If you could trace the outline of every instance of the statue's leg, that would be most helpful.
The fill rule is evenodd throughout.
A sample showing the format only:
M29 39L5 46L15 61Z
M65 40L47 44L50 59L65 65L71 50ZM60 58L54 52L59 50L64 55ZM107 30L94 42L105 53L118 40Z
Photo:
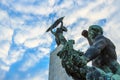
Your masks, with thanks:
M56 44L59 45L60 45L60 42L58 38L55 38Z
M120 80L120 75L111 73L106 73L102 70L98 68L94 67L92 67L90 71L86 74L86 80Z
M111 80L120 80L120 75L116 74L114 74L113 76L112 74Z
M86 80L111 80L109 76L102 70L98 68L94 67L91 67L91 68L86 75Z

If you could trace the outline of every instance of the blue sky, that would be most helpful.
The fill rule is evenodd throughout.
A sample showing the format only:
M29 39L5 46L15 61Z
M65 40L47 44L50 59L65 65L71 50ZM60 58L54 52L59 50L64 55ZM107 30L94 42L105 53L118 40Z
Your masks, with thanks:
M55 49L56 45L55 42L54 37L50 32L46 33L46 29L58 18L65 16L64 21L63 19L64 25L68 28L68 32L64 34L67 40L68 39L74 39L76 43L74 46L75 49L84 51L87 49L88 45L87 41L81 35L82 30L87 29L88 29L89 26L93 24L97 24L103 27L104 31L104 35L111 39L114 43L116 45L116 49L118 57L118 62L120 59L120 40L119 42L120 36L120 6L119 7L120 0L0 0L0 76L0 80L48 80L49 66L49 56L51 51Z

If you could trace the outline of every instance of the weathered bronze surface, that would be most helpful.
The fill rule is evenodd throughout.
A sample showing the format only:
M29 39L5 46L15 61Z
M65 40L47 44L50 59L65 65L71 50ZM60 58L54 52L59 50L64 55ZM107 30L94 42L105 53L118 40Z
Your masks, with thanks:
M109 39L104 36L103 37L103 32L102 27L101 27L98 25L91 25L88 30L83 30L82 34L88 41L90 45L86 52L84 52L78 51L73 48L73 46L75 43L75 41L73 40L66 40L64 36L63 35L63 31L67 31L67 30L63 25L63 21L62 23L63 17L59 19L52 25L53 26L46 31L50 31L49 30L53 33L51 34L54 34L57 45L63 44L64 46L63 48L57 55L60 57L63 68L65 68L67 74L73 78L75 80L120 80L120 66L118 62L117 61L117 57L115 49L115 46L110 39ZM61 23L61 27L59 28L57 28L56 32L53 32L52 29L56 27L59 23ZM92 61L92 67L87 66L87 63L90 61Z

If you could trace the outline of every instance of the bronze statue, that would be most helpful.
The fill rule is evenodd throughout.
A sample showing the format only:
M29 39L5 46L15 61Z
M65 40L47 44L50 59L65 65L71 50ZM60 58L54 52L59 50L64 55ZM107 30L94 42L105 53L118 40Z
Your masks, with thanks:
M84 59L82 59L88 61L86 62L92 61L92 65L96 67L101 69L102 70L107 73L112 73L111 77L112 79L112 75L116 74L119 75L120 75L120 66L118 62L117 61L117 57L115 49L115 46L112 42L112 41L107 38L103 36L103 31L101 27L97 25L91 25L88 30L89 31L84 32L86 31L82 32L82 35L85 37L87 37L88 41L90 44L90 48L88 48L84 55ZM84 61L83 64L85 64Z
M68 42L67 41L63 35L63 31L66 32L67 32L67 28L63 26L63 21L62 21L64 17L62 17L58 19L54 22L54 24L49 27L46 32L51 31L51 33L55 36L55 40L57 44L57 45L64 44L66 43L64 42ZM54 33L53 29L57 27L61 22L60 28L57 28L57 29Z
M64 68L65 68L67 74L73 78L75 80L120 80L120 66L118 62L117 61L117 57L115 49L115 45L113 44L111 40L110 40L104 36L103 35L103 31L101 27L97 25L91 25L88 30L83 30L82 34L86 39L87 37L88 43L89 41L90 46L85 53L80 51L75 50L73 47L74 43L75 44L74 40L69 40L67 41L63 35L63 31L67 31L67 30L63 25L63 21L62 23L63 18L64 17L60 18L47 30L47 32L50 31L55 35L56 42L58 46L61 44L65 45L64 46L62 50L57 54L61 59L61 63L63 67ZM61 24L60 28L57 28L56 32L53 32L52 29L56 27L60 22ZM92 67L87 66L87 63L90 61L92 61Z

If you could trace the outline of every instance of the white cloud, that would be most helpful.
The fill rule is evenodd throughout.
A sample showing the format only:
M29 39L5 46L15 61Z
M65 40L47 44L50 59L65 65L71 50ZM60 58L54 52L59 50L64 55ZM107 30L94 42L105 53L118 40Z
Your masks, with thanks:
M16 17L12 18L10 18L9 21L11 25L12 29L21 28L22 25L23 27L25 23L25 19L28 19L28 17L23 18L21 17L22 18ZM29 19L30 19L30 18L29 17Z
M23 28L21 29L23 30L18 30L16 34L15 35L15 40L14 40L16 44L25 44L23 45L29 48L40 46L46 44L46 46L49 45L49 47L52 42L52 38L49 33L44 32L46 31L46 27L42 26L42 27L37 26L37 27Z
M5 27L1 27L0 25L0 46L1 44L0 49L0 61L1 59L0 65L1 65L0 69L7 71L8 71L11 65L12 64L18 60L19 60L21 56L19 56L23 53L22 52L19 48L19 51L15 51L14 49L14 51L10 49L12 41L13 31L11 28Z
M23 44L26 40L33 39L37 37L39 37L40 34L44 34L43 33L44 30L39 27L32 27L28 28L21 28L21 29L20 31L19 29L15 35L15 43L19 44ZM40 33L40 32L41 32L42 33Z
M9 68L9 66L1 65L0 67L2 70L9 71L10 66Z
M15 4L11 6L13 7L10 9L13 9L18 12L26 14L30 14L39 15L46 15L46 16L51 13L53 9L47 4L49 3L45 3L40 5L26 5L18 3Z
M24 45L27 47L32 48L38 46L40 42L40 39L31 39L33 40L29 40L25 41Z
M6 40L11 41L13 33L13 30L5 26L1 27L3 26L0 26L0 41L4 40L8 41Z
M55 18L57 17L65 16L64 21L64 25L68 26L68 32L64 34L67 39L74 39L76 43L74 46L76 50L77 49L85 51L86 48L87 50L88 45L87 40L83 39L84 38L80 35L83 29L87 29L89 25L94 24L94 22L95 22L100 19L105 18L107 19L107 22L104 28L105 32L105 35L111 39L115 44L117 49L117 53L120 57L120 45L119 41L120 35L118 35L120 30L120 23L119 25L120 20L119 16L120 16L119 0L94 0L94 2L87 2L84 0L80 0L76 1L72 0L66 1L68 0L63 1L59 6L56 3L59 1L52 0L41 2L37 5L33 5L31 4L35 2L35 0L30 0L29 2L26 0L20 0L15 3L12 1L5 0L1 0L1 3L5 6L10 7L10 10L12 10L16 12L21 13L22 16L11 17L11 15L9 18L7 10L4 10L0 9L0 16L1 14L0 21L0 46L1 44L0 51L0 59L1 57L4 64L0 68L5 70L8 71L10 67L10 65L21 59L22 59L23 55L26 55L24 52L27 49L22 49L21 46L17 46L19 50L10 50L12 36L13 34L13 29L16 33L13 39L14 39L16 45L21 45L26 47L27 48L32 48L37 47L39 51L35 53L37 54L31 54L27 55L29 58L28 60L27 58L21 67L20 71L25 71L32 67L33 66L43 58L48 55L50 51L50 47L53 40L51 34L49 33L45 33L48 24L53 24L47 21L43 20L40 15L48 17L49 13L55 13L57 14ZM48 71L42 71L44 72L37 73L33 76L29 75L29 79L27 80L47 80ZM40 23L36 23L33 25L29 25L25 24L26 20L32 20L34 17L31 16L31 14L39 18L40 19ZM72 26L74 28L69 27L70 26L75 23L78 25ZM80 20L78 19L82 18L86 19L86 21ZM13 28L8 28L11 26ZM78 4L76 6L75 2L76 3ZM41 74L42 75L37 75L37 74ZM7 53L10 52L10 54Z
M55 2L55 0L49 0L49 2L50 6L54 6Z
M106 0L99 0L101 1L97 1L94 3L95 2L90 2L89 4L82 8L74 10L71 12L73 14L70 14L66 17L64 21L66 25L70 25L77 21L79 18L85 18L89 20L89 22L93 23L94 22L97 20L104 18L109 17L110 14L111 16L111 13L115 11L114 6L113 8L112 3L110 4L111 3L108 4L104 1ZM102 8L104 9L99 9L99 5L100 7L101 5L106 6ZM96 10L98 11L95 11Z
M15 33L15 37L14 40L16 44L23 44L29 35L30 34L26 32L28 31L18 31L16 35Z
M18 50L10 50L12 51L8 54L7 58L3 59L3 61L7 64L5 65L9 65L9 66L17 61L19 61L23 56L23 54L25 50L24 49L20 49Z
M18 0L17 2L23 4L25 4L30 3L28 4L33 3L37 0L29 0L29 3L28 0Z
M18 49L20 50L11 50L8 55L8 52L6 52L3 56L3 53L1 57L0 57L2 62L0 64L1 65L0 69L7 71L9 71L10 68L12 64L22 59L22 58L24 51L23 49ZM6 55L5 56L5 54L6 54Z
M4 42L1 44L0 45L1 45L0 50L0 54L1 52L0 57L0 58L4 59L5 58L8 56L8 52L10 47L10 43L7 41L5 42Z
M1 3L4 5L9 6L9 4L13 1L9 0L10 1L5 0L1 0Z
M41 75L37 75L30 80L47 80L48 78L48 71L43 72L45 73L41 73Z
M6 27L0 27L0 44L1 46L0 46L0 58L3 63L0 63L0 65L3 65L0 68L8 71L9 70L9 65L6 66L6 61L3 60L6 59L8 57L8 52L9 52L10 46L11 45L11 40L12 40L13 30L10 29L10 28L7 27L7 28ZM4 63L4 64L3 64Z
M25 80L48 80L48 70L44 70L42 71L41 71L37 73L33 76L31 77L29 77Z
M9 23L8 20L9 22L9 17L7 12L0 9L0 25L10 24Z
M50 52L50 48L44 48L40 47L39 50L39 52L33 54L33 53L26 55L28 56L26 60L24 62L19 69L21 71L26 71L30 68L34 66L35 66L35 64L39 62L42 58L47 57L49 52Z

